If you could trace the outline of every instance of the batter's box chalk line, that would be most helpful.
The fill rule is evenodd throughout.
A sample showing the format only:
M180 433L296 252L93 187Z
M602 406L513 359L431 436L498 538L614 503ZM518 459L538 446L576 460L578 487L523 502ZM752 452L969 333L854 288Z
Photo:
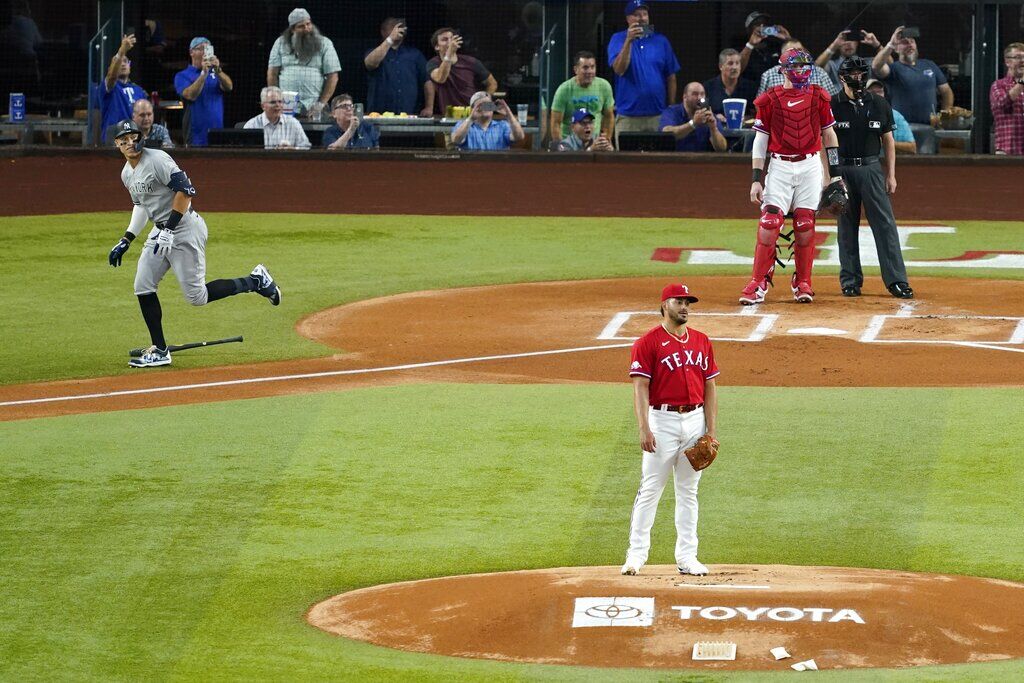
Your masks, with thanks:
M722 337L708 336L713 341L748 342L758 342L763 341L779 319L779 314L757 313L752 306L736 312L711 312L689 313L693 317L713 317L758 318L758 322L746 337ZM618 336L621 329L635 316L660 317L659 312L649 311L623 311L615 313L595 339L603 341L635 341L638 337Z
M901 307L900 311L895 314L874 315L858 341L866 343L947 345L1023 353L1024 348L1014 348L1014 346L1024 344L1024 317L1012 316L954 315L914 315L909 312L913 309ZM878 339L888 320L908 320L910 319L935 320L983 321L991 320L1016 322L1015 327L1006 340L989 340L985 341L948 339Z

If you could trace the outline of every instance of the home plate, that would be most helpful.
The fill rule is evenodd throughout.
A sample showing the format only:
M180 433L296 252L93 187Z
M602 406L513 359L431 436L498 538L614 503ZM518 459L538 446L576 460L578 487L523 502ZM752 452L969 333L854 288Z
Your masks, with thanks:
M807 328L795 328L788 330L788 334L821 336L834 336L847 334L847 330L823 327L809 327Z

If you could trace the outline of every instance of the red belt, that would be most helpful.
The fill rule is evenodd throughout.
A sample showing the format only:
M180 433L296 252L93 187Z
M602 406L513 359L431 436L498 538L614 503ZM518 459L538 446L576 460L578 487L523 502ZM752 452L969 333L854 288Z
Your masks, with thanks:
M652 406L652 409L672 412L685 413L691 412L703 406L703 402L698 404L680 405L661 404Z
M773 159L777 159L792 162L801 161L805 159L817 156L817 154L789 155L783 155L772 153L771 156Z

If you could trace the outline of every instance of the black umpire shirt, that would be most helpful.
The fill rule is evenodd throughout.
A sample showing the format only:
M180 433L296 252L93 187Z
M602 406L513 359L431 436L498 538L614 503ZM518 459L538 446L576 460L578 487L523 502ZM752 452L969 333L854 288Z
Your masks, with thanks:
M834 128L838 137L840 157L851 158L878 156L881 148L880 138L887 132L894 131L896 127L892 113L892 108L884 98L866 91L860 101L852 100L847 96L845 89L831 98L832 113L836 121Z

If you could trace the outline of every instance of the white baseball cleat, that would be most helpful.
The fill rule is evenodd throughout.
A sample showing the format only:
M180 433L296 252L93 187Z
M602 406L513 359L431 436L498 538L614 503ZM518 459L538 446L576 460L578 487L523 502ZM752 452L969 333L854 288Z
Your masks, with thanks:
M268 299L272 305L276 306L280 305L282 296L280 288L263 264L258 264L252 271L250 276L256 279L258 283L257 293Z
M155 367L169 365L173 362L169 350L158 350L155 346L151 346L144 351L141 357L129 359L129 367L142 368Z
M687 575L703 576L709 573L708 567L695 558L690 558L678 564L677 568L680 574Z
M636 563L632 562L626 562L621 569L621 574L631 576L638 575L640 570L640 565Z
M756 305L764 302L767 291L768 284L763 279L761 282L751 279L747 286L743 289L739 298L739 302L744 305Z

